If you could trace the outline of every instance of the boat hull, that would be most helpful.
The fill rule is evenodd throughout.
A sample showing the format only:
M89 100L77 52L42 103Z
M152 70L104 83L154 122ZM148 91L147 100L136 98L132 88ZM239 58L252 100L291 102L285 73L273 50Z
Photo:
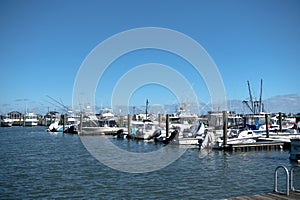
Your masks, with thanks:
M1 121L1 127L11 127L12 126L12 122L6 121Z
M37 122L29 121L25 121L24 124L24 126L36 126L39 124Z
M81 135L103 135L107 134L107 135L116 133L121 129L123 128L115 127L83 127L82 130Z

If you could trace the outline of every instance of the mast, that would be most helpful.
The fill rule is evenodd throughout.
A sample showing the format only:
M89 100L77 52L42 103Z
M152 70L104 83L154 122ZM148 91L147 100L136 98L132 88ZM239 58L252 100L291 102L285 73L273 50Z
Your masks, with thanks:
M250 83L251 82L247 81L248 89L250 98L249 102L248 100L244 100L243 103L246 104L246 105L250 110L253 114L258 114L256 113L264 112L264 106L262 102L262 80L261 78L260 90L260 94L259 101L255 100L254 102L252 94L251 92Z
M147 98L146 103L146 120L148 117L148 106L149 102Z
M250 98L251 108L253 109L251 109L253 113L253 111L254 106L253 99L250 86L249 80L247 80L248 87Z

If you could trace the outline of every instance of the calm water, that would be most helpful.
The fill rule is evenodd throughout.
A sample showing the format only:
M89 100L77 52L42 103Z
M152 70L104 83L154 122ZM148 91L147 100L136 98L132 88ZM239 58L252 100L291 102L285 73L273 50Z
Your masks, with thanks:
M14 127L10 128L0 128L0 199L7 199L112 199L218 199L269 192L273 191L273 177L274 169L279 165L285 165L289 167L296 164L289 162L289 151L269 151L253 152L225 153L217 151L212 151L208 155L201 153L196 149L190 149L174 163L161 170L143 174L133 174L116 171L100 163L87 152L77 135L68 135L60 133L56 135L45 132L43 127ZM114 140L115 144L133 151L141 151L142 147L148 151L152 149L156 150L158 146L147 143L123 140ZM285 181L280 179L280 183Z

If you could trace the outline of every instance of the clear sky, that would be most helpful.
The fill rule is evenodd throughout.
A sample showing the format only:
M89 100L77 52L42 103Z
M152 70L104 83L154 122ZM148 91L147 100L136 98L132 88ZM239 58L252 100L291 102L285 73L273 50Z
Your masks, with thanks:
M295 94L300 95L299 85L300 67L300 2L296 0L261 0L237 1L229 0L223 1L179 0L154 0L150 1L142 0L110 1L46 0L0 0L0 83L1 87L0 110L1 114L14 110L24 110L44 112L55 109L47 95L48 95L67 105L72 105L73 85L78 71L84 59L97 45L114 34L134 28L149 27L161 27L175 30L187 35L202 45L214 61L220 72L226 89L227 99L238 99L242 100L248 97L248 93L246 81L250 81L256 97L258 97L260 78L264 80L264 89L263 98L269 98L276 95ZM162 63L175 68L189 79L200 101L206 103L210 101L208 92L202 79L196 76L191 68L184 68L188 63L168 53L148 50L127 55L126 59L120 57L106 73L107 85L102 85L96 93L96 104L106 106L110 105L110 94L114 84L124 73L137 65L150 62ZM176 99L172 93L165 88L156 85L141 88L134 93L130 101L131 105L143 105L147 97L151 104L164 104L176 103ZM121 71L117 66L125 66Z

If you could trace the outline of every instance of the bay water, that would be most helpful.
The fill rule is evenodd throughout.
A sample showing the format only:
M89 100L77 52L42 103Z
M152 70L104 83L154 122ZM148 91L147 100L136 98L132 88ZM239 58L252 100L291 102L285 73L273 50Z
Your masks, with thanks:
M46 132L44 127L13 127L9 128L0 128L0 199L223 199L240 196L264 193L273 191L274 171L277 166L284 165L289 168L297 164L289 161L289 150L273 151L225 152L214 150L207 152L200 151L196 148L189 149L177 160L165 168L153 172L143 173L128 173L115 170L108 167L96 160L86 149L78 135L71 135L60 133L55 134ZM164 147L140 141L110 139L114 144L129 151L138 152L155 150ZM279 170L279 189L284 190L285 177ZM300 173L295 180L299 188Z

